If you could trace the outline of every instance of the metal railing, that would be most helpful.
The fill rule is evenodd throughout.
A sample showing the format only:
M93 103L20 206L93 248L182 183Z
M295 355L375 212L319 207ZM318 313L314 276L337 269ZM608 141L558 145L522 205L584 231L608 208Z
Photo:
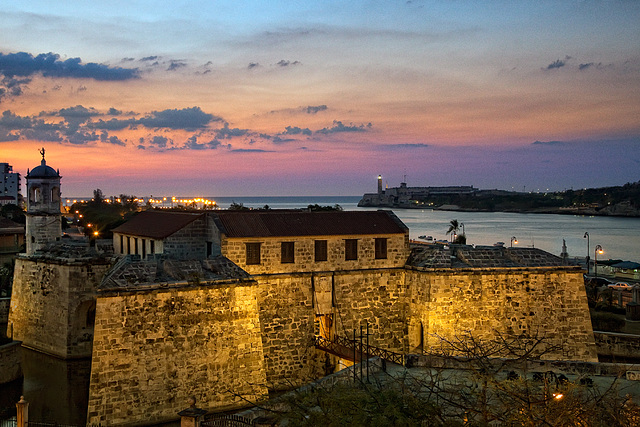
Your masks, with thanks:
M229 414L231 415L215 415L199 424L203 427L239 427L254 426L255 424L253 420L241 416Z
M381 348L365 344L360 341L335 335L332 340L330 340L320 336L315 336L315 344L316 348L329 352L345 359L357 362L377 356L386 361L404 366L405 360L404 354L392 352Z

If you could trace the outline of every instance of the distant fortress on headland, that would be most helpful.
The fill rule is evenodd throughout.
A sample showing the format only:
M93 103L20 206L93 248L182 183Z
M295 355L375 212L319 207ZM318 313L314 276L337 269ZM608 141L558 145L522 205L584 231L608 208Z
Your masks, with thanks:
M378 189L377 193L365 193L357 206L364 207L411 207L418 200L426 199L427 197L437 195L470 195L478 192L479 190L472 186L453 186L431 187L408 187L406 182L401 182L400 187L396 187L383 189L382 180L382 176L378 175Z

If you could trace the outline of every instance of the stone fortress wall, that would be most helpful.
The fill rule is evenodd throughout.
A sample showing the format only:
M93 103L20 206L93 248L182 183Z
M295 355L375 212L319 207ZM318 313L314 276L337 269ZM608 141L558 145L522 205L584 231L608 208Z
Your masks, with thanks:
M99 297L98 302L93 350L88 414L88 424L116 425L123 424L132 425L157 422L175 418L177 412L185 408L189 396L195 396L199 405L220 410L241 406L247 399L251 401L264 397L267 393L258 299L258 287L251 283L240 285L231 284L225 285L188 286L139 292L113 292Z
M112 263L94 260L87 262L82 261L42 259L23 257L16 260L7 334L17 341L22 341L23 345L62 358L90 357L92 351L93 323L95 312L95 297L97 286Z
M448 341L452 343L468 334L480 340L495 340L501 337L515 337L522 334L543 339L546 349L543 358L550 360L576 360L598 362L586 296L584 289L582 272L574 269L542 268L498 270L492 269L473 269L457 271L407 271L407 280L410 296L408 325L409 348L437 349Z
M261 398L270 390L286 389L324 375L335 367L336 359L315 349L313 341L320 319L330 315L331 333L349 337L368 322L371 345L402 353L426 351L439 347L443 340L454 340L468 332L483 339L543 331L548 345L558 345L561 351L545 355L548 359L598 361L579 269L554 267L543 269L495 269L460 271L431 271L400 268L367 270L264 275L255 276L256 283L244 286L230 284L204 287L185 284L183 288L116 293L98 299L89 410L89 422L114 423L118 420L136 421L136 417L158 420L169 419L184 407L187 396L195 395L200 407L211 410L241 406L246 403L238 397ZM129 414L121 411L132 403L134 409Z

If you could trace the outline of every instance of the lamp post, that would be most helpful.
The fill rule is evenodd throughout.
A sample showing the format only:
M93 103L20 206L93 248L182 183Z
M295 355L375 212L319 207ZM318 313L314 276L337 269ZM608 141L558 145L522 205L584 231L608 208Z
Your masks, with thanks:
M590 259L589 255L590 251L589 238L589 233L587 232L585 232L583 238L586 238L587 240L587 251L586 260L587 274L589 274L589 263Z
M603 254L603 249L601 245L596 245L594 252L594 275L597 279L597 255L599 254Z
M511 239L510 243L510 247L512 248L514 244L518 245L518 241L516 237L514 235Z

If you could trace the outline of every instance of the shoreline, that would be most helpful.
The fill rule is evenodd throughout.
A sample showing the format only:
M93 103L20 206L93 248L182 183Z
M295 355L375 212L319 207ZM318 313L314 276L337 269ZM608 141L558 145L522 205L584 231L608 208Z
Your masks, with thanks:
M524 209L511 209L505 210L497 209L493 210L461 207L456 205L427 206L399 206L377 205L370 204L368 205L361 205L359 202L358 207L373 208L406 209L406 210L427 209L438 211L468 212L489 213L499 212L504 213L537 214L571 215L584 216L617 217L640 218L640 211L635 210L631 211L627 210L620 212L609 212L597 211L593 209L565 208L546 208Z

